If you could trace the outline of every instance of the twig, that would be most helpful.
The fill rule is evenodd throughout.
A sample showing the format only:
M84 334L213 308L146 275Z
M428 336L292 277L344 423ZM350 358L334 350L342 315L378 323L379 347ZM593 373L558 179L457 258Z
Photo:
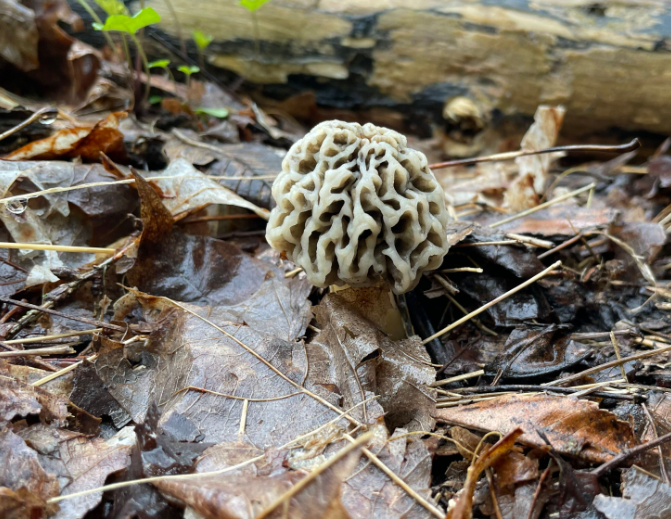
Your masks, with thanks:
M481 268L469 267L462 267L458 268L453 268L443 269L438 272L443 273L459 273L463 272L476 273L483 273L483 269Z
M534 510L541 491L543 484L547 478L550 472L552 462L552 458L549 464L542 474L538 484L537 488L534 493L529 510L527 517L527 519L532 519Z
M13 305L24 307L29 309L54 315L68 319L85 323L90 325L109 329L115 331L124 332L126 331L126 327L78 316L69 315L62 312L51 309L44 306L38 306L25 302L7 298L8 299L0 298L0 302Z
M441 336L467 321L483 312L492 306L512 295L529 285L542 278L563 264L560 260L553 264L538 274L514 288L505 293L458 320L431 336L423 340L422 343L425 344Z
M550 382L542 384L542 386L554 386L571 382L600 371L621 365L627 362L650 357L664 352L671 351L671 345L667 345L667 346L655 349L605 363L564 378ZM656 347L656 343L643 339L638 342L647 346Z
M62 346L54 346L42 348L37 348L29 350L20 350L0 352L0 358L31 356L37 356L67 354L75 353L75 350L69 346L66 345Z
M669 485L669 476L666 469L663 451L661 445L658 445L657 448L660 466L660 470L663 480L666 485ZM647 406L643 402L641 405L648 419L653 435L654 439L658 439L659 437L657 433L656 426L655 422Z
M538 259L542 259L563 249L581 240L583 234L580 234L569 239L560 244L552 249L545 252L539 255L538 254Z
M82 364L86 360L92 362L96 359L98 355L96 354L91 356L87 359L82 360L56 372L49 375L31 384L33 386L38 387L47 383L55 379L72 371Z
M621 145L575 145L559 146L537 150L521 150L496 154L488 156L456 160L433 164L427 166L431 169L436 169L487 162L491 162L512 160L519 157L559 152L573 152L571 151L586 152L592 151L601 152L625 152L632 151L640 147L640 141L634 138L631 142Z
M92 253L96 254L101 253L112 254L116 253L116 249L108 248L71 246L47 244L0 242L0 249L22 249L29 250L52 251L63 252L86 253Z
M592 475L599 477L631 458L636 456L646 451L671 440L671 433L667 433L657 439L635 447L612 458L610 461L591 471Z
M272 512L281 504L288 501L316 479L319 475L359 447L370 440L374 436L371 431L360 436L355 440L340 450L325 462L314 469L305 477L299 481L256 516L256 519L262 519L268 516Z
M550 249L554 248L554 244L553 242L536 238L515 233L508 233L506 236L519 242L531 245L536 247Z
M445 295L464 315L468 315L468 311L449 293L449 284L439 275L435 275L434 277L446 290ZM498 333L492 330L487 327L478 319L474 317L473 323L480 329L487 334L491 336L498 336Z
M496 241L479 242L467 243L460 243L451 248L465 248L485 246L511 245L515 245L520 242L517 240L500 240Z
M614 333L611 330L610 334L610 338L616 355L617 360L621 360L620 350ZM623 363L619 365L623 381L626 382L628 381Z
M298 267L286 273L285 273L284 277L287 278L293 278L303 270L302 267Z
M549 201L531 208L505 219L493 223L489 225L490 228L494 228L505 224L538 211L546 208L557 203L574 197L582 193L590 190L596 187L596 183L591 183L586 186L561 196L555 198Z
M69 337L93 334L101 332L103 328L88 329L90 330L75 331L59 334L36 337L31 337L27 338L4 341L3 340L3 344L19 344L38 343L45 342L51 340Z
M465 380L470 378L474 378L482 376L485 374L484 370L478 370L473 372L460 375L438 381L432 383L430 387L437 387L449 384L455 382Z
M1 141L24 128L25 127L38 120L44 118L46 119L58 115L58 109L51 107L44 107L35 112L29 117L17 125L10 129L0 134L0 141Z
M566 388L549 386L517 384L511 384L507 385L487 386L479 386L449 389L452 393L479 394L497 394L503 392L545 392L571 395L582 390L581 388L571 387ZM645 397L625 394L610 393L604 392L596 392L589 395L598 398L610 398L618 400L625 400L630 401L640 399Z

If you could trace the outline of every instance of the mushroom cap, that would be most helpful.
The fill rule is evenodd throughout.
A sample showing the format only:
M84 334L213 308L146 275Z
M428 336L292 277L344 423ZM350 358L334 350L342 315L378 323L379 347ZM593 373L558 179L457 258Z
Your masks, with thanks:
M334 120L320 123L290 149L283 161L282 170L273 183L272 194L277 204L271 213L266 233L267 240L273 248L284 253L295 263L303 268L310 283L320 287L337 284L365 287L384 279L395 293L404 293L415 287L423 271L438 268L449 247L445 230L448 220L444 192L428 167L425 155L407 147L407 138L395 131L370 124L363 125Z

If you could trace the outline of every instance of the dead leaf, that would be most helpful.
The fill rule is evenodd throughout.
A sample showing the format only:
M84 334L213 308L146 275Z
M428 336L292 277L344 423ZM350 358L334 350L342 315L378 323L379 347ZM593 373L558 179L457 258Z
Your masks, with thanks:
M608 519L648 519L657 518L662 519L671 515L671 487L649 476L634 468L630 468L623 473L621 489L622 498L599 494L594 499L593 506Z
M0 377L0 420L9 421L18 416L26 416L32 414L39 414L42 423L52 423L57 426L65 425L68 416L67 405L67 399L55 395L41 388L32 386L8 377Z
M38 32L35 23L35 12L17 2L9 0L1 0L0 5L0 56L23 71L33 70L39 66L38 51Z
M252 519L307 475L304 471L290 472L286 470L270 475L243 473L233 473L182 481L159 481L155 485L164 492L184 502L206 518L216 519L223 517L234 519ZM351 474L361 454L355 451L322 472L309 485L290 500L286 509L281 505L267 517L283 517L283 512L293 519L322 517L329 519L346 519L350 517L344 509L341 500L341 489L345 478Z
M46 500L59 494L59 483L54 475L45 471L39 460L35 451L27 446L23 439L8 429L4 429L0 434L0 483L0 487L6 487L10 492L5 492L0 500L0 507L7 506L13 501L17 509L46 507ZM53 505L50 511L54 511Z
M343 503L352 519L361 519L373 517L379 517L387 519L402 519L406 518L427 519L433 516L387 476L363 457L344 486L343 495ZM405 436L405 429L397 429L390 438L384 424L378 424L373 427L375 435L368 448L390 469L419 494L428 500L430 495L431 469L431 457L424 443L415 436Z
M440 422L450 423L483 431L498 431L505 434L519 427L525 432L519 441L531 445L541 447L546 445L543 439L538 435L537 430L545 434L557 452L597 463L606 462L616 455L636 445L636 440L629 424L619 420L610 412L599 409L596 403L566 396L558 396L546 394L535 395L507 395L474 404L437 410L435 417Z
M393 342L369 321L357 313L355 309L336 293L325 296L315 311L318 326L322 331L308 346L312 374L321 385L333 387L342 395L344 408L349 408L366 399L369 392L380 396L378 401L386 412L385 420L392 431L399 426L412 430L431 430L434 424L432 418L435 407L435 392L428 387L435 379L435 370L429 365L430 359L417 337L402 341ZM364 408L352 412L360 420L367 421Z
M518 176L511 184L506 193L506 203L514 213L538 205L540 195L544 193L549 177L549 167L552 161L557 158L557 154L542 154L518 157L515 161L519 168ZM566 111L562 106L555 107L540 105L537 110L534 117L534 122L527 132L522 140L521 146L522 150L538 150L554 146Z
M57 158L80 157L84 160L92 162L99 162L101 151L114 160L124 162L126 157L123 141L124 136L119 130L119 121L128 115L124 112L115 112L98 122L93 128L81 127L61 130L56 132L48 138L33 142L15 151L4 157L5 160L19 161L32 160L49 160Z

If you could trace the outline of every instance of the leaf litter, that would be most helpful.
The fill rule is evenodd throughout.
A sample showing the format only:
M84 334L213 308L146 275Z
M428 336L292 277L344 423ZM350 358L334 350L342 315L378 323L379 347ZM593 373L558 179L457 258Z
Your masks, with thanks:
M452 220L446 229L452 249L438 270L427 273L412 292L394 298L384 287L317 289L288 261L264 242L265 223L272 208L271 187L287 148L306 130L269 100L269 113L246 96L194 78L189 86L127 69L112 49L97 52L64 32L59 24L82 24L64 2L1 2L0 26L16 28L17 38L0 46L1 68L15 71L0 114L0 128L12 134L1 141L0 276L0 422L0 516L16 518L328 517L333 518L652 518L668 516L671 416L669 251L666 238L671 215L668 149L662 147L646 161L622 145L616 158L579 163L564 150L537 154L559 141L565 108L540 106L514 160L434 167L451 207ZM146 82L163 100L148 107L132 96ZM43 106L16 93L25 91L59 107L41 119ZM50 346L73 352L48 355Z

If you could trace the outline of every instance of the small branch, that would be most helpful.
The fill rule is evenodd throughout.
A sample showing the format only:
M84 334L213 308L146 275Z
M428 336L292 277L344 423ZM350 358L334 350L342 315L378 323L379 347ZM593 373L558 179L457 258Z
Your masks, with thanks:
M72 371L82 364L86 360L93 362L97 358L97 354L91 356L87 359L82 360L56 372L49 375L31 384L33 386L38 387L43 385L55 379Z
M664 352L671 351L671 344L663 347L644 352L605 363L564 378L550 382L542 384L542 386L553 386L560 385L577 380L591 374L623 364L630 361L637 360L650 357ZM638 343L655 348L658 344L647 339L637 340Z
M671 433L667 433L657 439L638 446L626 452L624 452L612 458L610 461L591 471L591 474L599 477L623 463L629 459L666 442L671 440Z
M561 196L555 198L549 201L519 213L510 217L493 223L489 225L490 228L494 228L505 224L543 209L555 204L574 197L584 192L594 189L596 186L595 182L581 188Z
M116 253L116 249L108 248L86 247L57 245L47 244L0 242L0 249L21 249L28 250L51 251L61 252L82 253L91 253L96 254L101 253L112 254Z
M422 343L425 344L441 336L467 321L478 315L499 302L507 298L540 279L544 277L554 270L561 266L562 262L558 261L533 277L521 284L484 305L451 324L442 330L423 340Z
M611 145L572 145L552 147L539 150L520 150L512 152L501 153L488 156L456 160L433 164L428 166L431 170L450 167L475 164L480 163L512 160L519 157L559 152L627 152L632 151L640 147L640 140L634 139L626 144L613 146Z
M21 344L38 343L45 342L51 340L70 337L86 335L102 332L102 328L88 329L90 330L75 331L59 334L36 337L31 337L27 338L4 341L2 343L6 345L11 344Z
M31 356L60 355L58 354L71 354L77 352L72 347L66 345L62 346L54 346L42 348L38 348L29 350L20 350L0 352L0 358Z
M58 116L58 109L50 107L45 107L35 112L28 118L12 128L0 134L0 141L1 141L24 128L25 127L40 119L48 119L54 116Z

